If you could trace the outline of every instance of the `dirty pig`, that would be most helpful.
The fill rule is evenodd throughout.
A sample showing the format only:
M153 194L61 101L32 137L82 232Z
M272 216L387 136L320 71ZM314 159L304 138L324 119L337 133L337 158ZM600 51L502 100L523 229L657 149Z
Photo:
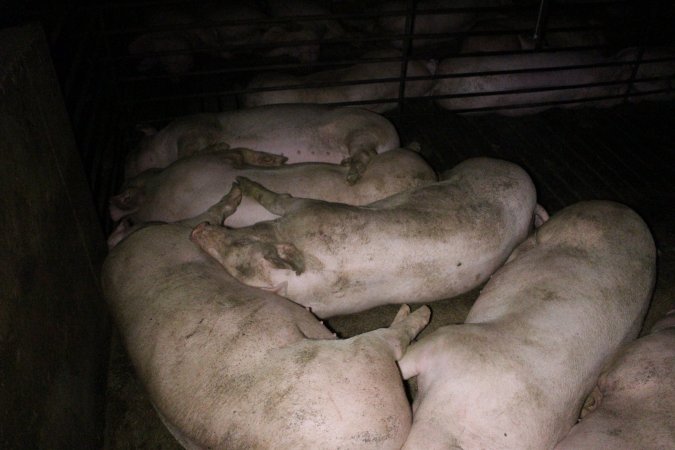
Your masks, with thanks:
M674 309L652 327L650 333L622 348L610 366L600 377L596 387L590 397L589 407L582 411L581 420L557 446L555 450L580 450L603 449L621 450L648 449L675 449L675 311Z
M455 296L481 284L503 263L516 245L525 239L531 228L537 207L535 189L529 176L517 165L497 159L475 158L463 162L447 173L444 181L403 192L361 207L300 198L274 193L247 179L239 179L242 191L280 218L248 227L232 229L215 225L202 225L197 243L219 261L232 276L249 285L273 290L310 309L320 317L357 312L383 304L422 303Z
M376 154L399 147L399 139L397 131L389 120L375 113L355 108L295 104L291 105L271 105L213 114L203 114L188 116L175 120L159 131L149 128L143 130L146 135L135 150L127 156L125 164L125 177L130 178L147 169L166 167L174 161L214 145L236 148L247 148L280 156L281 160L262 161L273 166L281 163L312 162L345 163L349 165L348 181L355 182L364 171L371 158Z
M508 262L491 277L471 309L464 324L444 326L412 345L399 363L403 378L417 377L418 392L413 405L413 426L403 449L498 449L541 450L553 448L575 423L585 398L591 391L603 368L623 344L636 337L648 306L655 279L655 246L647 226L638 215L625 206L611 202L594 201L574 204L555 214L513 252Z
M146 171L126 181L120 194L112 197L110 203L110 214L113 221L130 220L132 224L153 221L174 222L195 216L205 211L228 191L237 176L244 176L273 190L288 193L292 195L357 205L367 204L405 190L438 181L435 172L417 153L407 149L395 149L376 155L359 182L350 186L344 182L348 171L348 166L326 163L308 163L284 164L277 166L259 166L248 163L240 157L240 152L261 153L246 149L228 149L223 151L200 152L175 161L164 169ZM244 198L234 214L228 217L225 225L239 227L278 217L266 210L251 198Z
M111 251L104 263L102 281L105 296L137 374L163 422L181 444L190 449L399 449L406 437L411 423L411 412L396 363L411 340L429 321L429 309L423 306L412 313L404 305L390 326L340 341L306 309L272 293L240 284L189 239L192 227L198 222L220 223L235 208L237 192L232 192L219 203L197 218L173 224L150 224L137 230Z

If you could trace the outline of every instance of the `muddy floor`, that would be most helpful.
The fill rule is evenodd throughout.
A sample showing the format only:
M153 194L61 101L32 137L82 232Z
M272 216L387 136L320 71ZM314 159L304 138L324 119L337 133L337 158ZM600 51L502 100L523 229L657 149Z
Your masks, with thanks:
M658 247L658 275L656 289L643 329L647 330L660 317L675 306L675 126L675 103L644 103L606 109L552 110L538 115L522 117L484 116L458 116L432 107L408 108L405 116L392 116L404 144L414 141L421 143L423 153L433 167L440 172L471 156L487 156L501 158L518 163L530 173L538 189L540 203L552 214L566 206L581 200L599 199L619 201L635 209L650 226ZM177 449L181 448L164 428L148 401L116 336L113 341L108 382L105 449ZM393 318L399 306L385 306L354 315L331 318L327 323L339 336L346 337L387 325ZM431 323L422 336L443 325L463 322L479 289L462 296L429 304L433 312ZM407 387L414 393L414 383Z

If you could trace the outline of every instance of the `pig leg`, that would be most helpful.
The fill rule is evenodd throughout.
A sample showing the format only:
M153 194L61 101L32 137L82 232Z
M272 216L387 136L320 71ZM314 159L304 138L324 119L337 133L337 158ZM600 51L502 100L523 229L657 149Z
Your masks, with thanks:
M549 214L541 205L537 204L536 205L534 213L534 224L535 228L539 228L542 225L549 220Z
M241 201L242 197L242 192L237 184L233 184L229 192L218 202L212 206L205 212L193 218L187 220L183 222L189 226L194 226L201 223L206 222L213 224L223 224L226 219L235 212Z
M427 306L423 306L411 313L409 305L402 305L394 319L390 327L373 331L383 340L392 352L396 361L400 360L405 352L411 341L425 328L429 321L431 312Z
M347 183L351 185L355 184L361 177L366 170L369 163L377 154L374 148L369 147L367 148L359 148L351 152L351 156L343 160L342 164L348 166L348 171L346 179Z
M244 177L236 177L243 194L253 198L262 206L270 212L277 215L282 216L292 210L300 207L308 202L312 202L316 200L301 198L295 198L288 194L282 194L276 193L267 189L261 185Z
M232 162L233 168L240 169L245 165L249 165L267 167L274 167L282 165L287 161L287 157L266 152L258 151L246 148L231 148L227 143L216 143L199 150L199 153L223 152Z

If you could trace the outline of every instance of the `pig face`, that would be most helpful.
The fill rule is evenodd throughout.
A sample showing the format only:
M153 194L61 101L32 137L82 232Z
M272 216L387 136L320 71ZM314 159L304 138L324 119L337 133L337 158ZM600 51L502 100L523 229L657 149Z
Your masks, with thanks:
M298 275L304 271L305 265L302 253L293 244L280 243L254 235L238 237L236 231L223 227L203 223L195 227L190 238L199 245L225 268L227 272L245 284L256 287L274 290L281 288L282 282L280 276L283 272L285 276L289 270L293 271Z
M158 174L162 170L158 169L150 169L143 172L139 175L131 179L126 181L122 187L122 192L110 198L109 211L111 218L115 222L138 211L145 201L145 187L148 181Z

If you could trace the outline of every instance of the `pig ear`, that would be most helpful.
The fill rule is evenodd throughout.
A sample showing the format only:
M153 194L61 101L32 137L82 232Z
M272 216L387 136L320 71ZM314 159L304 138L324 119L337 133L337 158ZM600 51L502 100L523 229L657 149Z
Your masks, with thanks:
M273 264L275 268L293 270L299 276L305 269L304 258L301 251L296 248L293 244L283 243L279 243L277 244L269 245L265 250L264 258Z
M139 189L134 187L127 188L121 193L110 198L110 204L113 205L121 210L126 211L137 208L139 203L141 193Z

